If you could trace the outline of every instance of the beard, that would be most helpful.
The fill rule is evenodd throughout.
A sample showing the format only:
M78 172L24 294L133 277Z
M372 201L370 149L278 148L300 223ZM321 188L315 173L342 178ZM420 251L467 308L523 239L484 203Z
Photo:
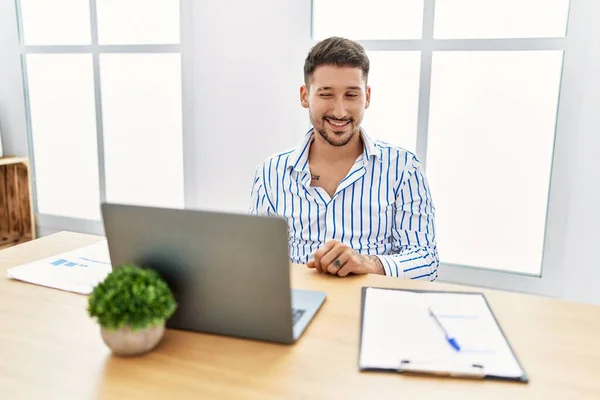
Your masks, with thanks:
M321 124L315 124L312 117L314 128L328 144L337 147L342 147L349 143L354 136L359 130L358 126L355 123L355 119L351 117L341 119L337 119L330 116L324 116L321 120ZM349 123L344 130L335 130L326 120L328 119L338 121L348 121Z

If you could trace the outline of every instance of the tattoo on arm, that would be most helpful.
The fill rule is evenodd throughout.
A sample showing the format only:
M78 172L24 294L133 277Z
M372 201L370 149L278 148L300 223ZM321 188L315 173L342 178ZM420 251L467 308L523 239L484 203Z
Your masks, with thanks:
M318 175L311 174L311 176L312 180L316 180L316 181L320 180L320 176Z
M377 273L384 275L385 275L385 270L382 263L378 257L373 255L360 255L360 258L362 262L370 264L376 267L377 271Z
M381 271L384 276L385 274L385 270L381 261L378 257L374 256L369 256L370 260L376 265L380 273Z

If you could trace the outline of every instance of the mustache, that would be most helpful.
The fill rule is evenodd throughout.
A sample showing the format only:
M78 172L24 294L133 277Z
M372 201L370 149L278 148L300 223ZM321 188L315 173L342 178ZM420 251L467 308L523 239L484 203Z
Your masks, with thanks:
M323 118L325 121L325 119L329 119L335 121L346 122L351 121L349 122L354 122L354 118L351 117L337 118L333 116L327 115L326 114Z

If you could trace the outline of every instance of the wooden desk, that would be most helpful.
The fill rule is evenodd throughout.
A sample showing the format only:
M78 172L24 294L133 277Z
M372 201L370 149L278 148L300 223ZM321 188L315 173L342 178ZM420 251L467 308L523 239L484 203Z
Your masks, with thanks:
M327 291L328 299L299 342L289 346L181 331L169 330L160 346L144 357L125 359L112 356L101 340L98 325L86 315L87 297L6 279L5 271L9 267L77 248L100 241L101 237L63 232L0 251L0 397L7 399L37 398L84 399L100 398L121 399L221 398L228 399L428 399L600 399L600 307L525 295L486 290L487 298L531 380L529 384L430 378L386 373L360 373L357 368L359 328L360 288L365 285L448 290L479 290L455 285L419 283L376 276L358 276L343 279L319 275L301 266L292 266L294 287Z

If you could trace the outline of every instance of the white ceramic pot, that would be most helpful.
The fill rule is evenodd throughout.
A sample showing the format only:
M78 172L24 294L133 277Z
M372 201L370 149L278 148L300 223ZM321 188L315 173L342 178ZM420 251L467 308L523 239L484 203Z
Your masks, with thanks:
M123 356L130 356L143 354L151 350L157 346L163 337L165 330L165 323L140 330L132 331L130 327L126 327L116 330L111 330L101 327L101 335L104 342L115 354Z

